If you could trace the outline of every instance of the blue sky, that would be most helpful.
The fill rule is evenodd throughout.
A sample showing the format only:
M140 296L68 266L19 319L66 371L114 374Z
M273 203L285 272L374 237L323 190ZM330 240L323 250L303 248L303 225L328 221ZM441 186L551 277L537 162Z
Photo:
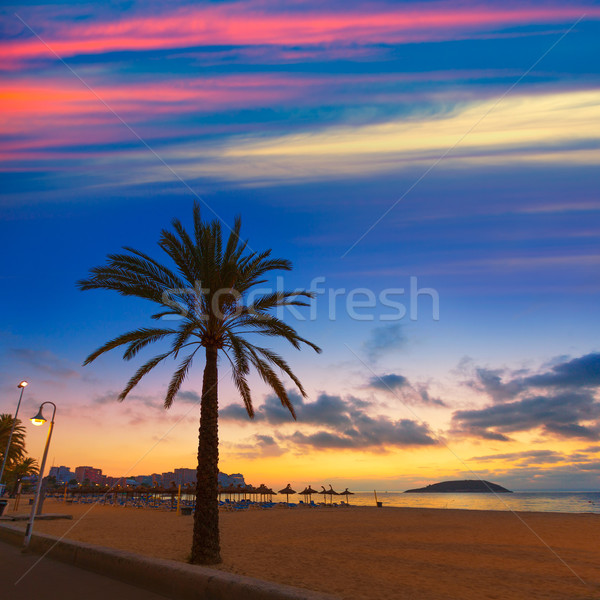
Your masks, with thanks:
M115 355L82 369L83 358L112 335L149 322L150 306L102 293L79 293L74 283L124 244L158 255L157 236L173 217L189 222L193 200L200 199L204 216L230 225L239 213L252 247L292 259L296 269L285 277L286 288L306 287L324 277L314 320L288 319L325 350L321 356L285 351L310 393L307 421L278 426L266 419L251 423L222 419L222 469L276 482L338 478L352 488L377 482L390 490L474 472L521 489L597 487L597 442L600 437L598 382L584 377L551 388L513 383L587 360L598 369L600 230L599 176L600 102L598 50L600 7L593 3L327 3L225 2L223 3L26 3L1 9L2 33L1 237L4 248L0 376L2 411L12 412L18 380L30 377L25 406L59 398L63 420L54 443L56 464L93 464L116 476L132 468L144 473L194 465L197 411L191 410L201 382L201 367L192 374L180 404L166 417L159 408L169 370L150 379L126 406L113 401L134 367ZM420 297L418 319L381 320L390 308L356 309L373 320L352 319L344 308L350 289L409 290L410 278L439 295L439 320L432 318L430 297ZM371 386L369 380L387 376L405 377L406 383L390 391ZM485 418L493 437L465 425L464 414ZM223 407L239 402L225 377L220 394ZM329 290L341 289L335 319L328 317ZM488 384L491 372L512 391L499 397ZM267 391L255 381L255 402L269 409ZM514 414L525 426L507 426L500 415ZM43 443L31 432L31 454ZM414 444L414 431L433 443ZM165 426L180 421L164 440ZM572 427L556 428L557 418Z

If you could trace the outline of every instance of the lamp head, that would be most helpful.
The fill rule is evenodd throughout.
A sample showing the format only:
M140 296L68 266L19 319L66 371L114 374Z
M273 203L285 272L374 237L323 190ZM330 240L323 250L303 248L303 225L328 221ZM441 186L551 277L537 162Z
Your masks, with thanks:
M30 419L33 424L37 426L39 426L43 425L46 421L42 413L42 409L41 406L38 412L35 416Z
M18 388L25 388L28 384L28 382L26 381L22 381L18 384Z

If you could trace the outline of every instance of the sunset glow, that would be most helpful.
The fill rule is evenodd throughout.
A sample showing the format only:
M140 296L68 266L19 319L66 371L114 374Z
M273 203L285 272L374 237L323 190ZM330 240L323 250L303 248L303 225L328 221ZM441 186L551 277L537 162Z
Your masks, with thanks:
M205 219L219 219L226 233L238 213L250 248L291 259L295 270L282 274L286 289L314 289L316 298L311 306L286 313L285 320L324 350L322 356L273 343L307 388L308 398L292 395L298 421L284 414L262 379L251 377L256 419L248 420L223 356L220 363L220 469L243 473L248 482L273 486L330 484L360 490L401 490L445 479L482 477L516 489L597 489L600 466L600 358L598 304L600 297L600 74L597 66L600 8L593 3L473 2L284 3L252 0L222 3L38 4L3 8L0 71L0 177L2 181L3 307L1 386L2 413L14 413L18 382L25 378L23 421L48 399L57 403L57 417L49 465L92 465L113 476L150 474L195 467L203 360L197 361L171 410L162 406L175 361L156 370L121 404L116 397L151 349L128 362L116 351L83 368L84 357L106 341L132 328L156 326L149 304L105 292L79 293L74 283L126 245L164 260L156 241L174 217L189 225L193 199L199 199ZM33 458L42 454L45 431L27 424L27 451ZM260 285L275 290L280 283L273 278Z

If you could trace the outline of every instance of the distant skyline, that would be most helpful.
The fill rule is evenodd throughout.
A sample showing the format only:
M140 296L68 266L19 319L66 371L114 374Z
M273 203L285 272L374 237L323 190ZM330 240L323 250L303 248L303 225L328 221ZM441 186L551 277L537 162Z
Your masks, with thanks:
M228 374L226 359L220 362L220 470L274 486L326 483L341 488L403 490L442 480L480 477L513 489L599 489L600 443L600 69L600 6L591 2L380 2L246 1L220 2L43 3L34 1L1 7L0 115L0 237L3 249L0 342L0 412L15 413L19 380L28 380L19 417L26 421L28 454L40 458L47 428L30 426L27 420L46 399L58 405L48 465L93 464L118 477L171 470L173 464L195 466L202 364L198 362L171 410L161 408L172 364L150 376L122 405L115 399L141 360L125 362L115 353L82 368L84 358L105 341L131 328L155 324L145 303L101 292L79 293L74 283L125 245L139 248L162 261L157 238L174 216L189 225L193 200L200 199L204 219L219 218L226 229L239 213L251 247L293 260L294 270L281 279L286 288L312 288L319 292L313 306L284 317L304 336L324 348L321 356L276 345L308 389L308 399L292 395L299 421L291 421L257 377L251 377L257 419L249 421Z

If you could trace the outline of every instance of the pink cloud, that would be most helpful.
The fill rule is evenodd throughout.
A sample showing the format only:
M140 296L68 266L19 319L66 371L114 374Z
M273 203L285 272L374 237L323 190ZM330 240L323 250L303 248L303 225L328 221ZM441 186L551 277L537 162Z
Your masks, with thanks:
M112 144L133 139L130 131L126 129L112 111L144 135L155 139L176 134L176 126L171 126L167 135L161 125L161 118L173 115L198 113L223 110L240 107L268 106L304 96L307 86L327 85L321 78L301 78L272 74L250 74L198 79L183 79L123 84L93 83L91 91L76 79L71 77L38 81L27 78L0 82L0 126L6 138L0 144L0 153L3 158L11 157L34 158L28 152L74 145ZM211 128L209 123L201 132L206 134ZM189 134L191 130L187 125L183 132ZM220 126L221 134L227 126Z
M90 126L114 121L115 117L102 101L122 117L134 122L147 119L153 115L211 111L241 106L264 106L301 94L309 81L276 75L236 75L206 79L161 81L149 83L119 84L94 84L91 91L74 78L41 81L25 80L0 82L0 123L5 133L14 133L31 129L33 123Z
M0 105L5 116L42 112L47 116L57 114L87 114L107 111L98 98L103 100L116 110L127 112L143 109L150 113L168 111L185 111L193 107L195 111L214 110L222 106L241 105L245 106L266 103L289 96L293 92L290 88L301 87L303 83L285 76L255 75L237 75L218 78L145 83L112 85L100 84L92 86L93 92L74 78L36 82L28 80L16 82L12 81L0 82Z
M247 2L243 3L195 8L178 9L169 14L146 17L135 16L118 21L89 25L75 24L39 32L45 43L61 57L129 50L171 49L211 45L344 45L378 43L396 43L415 40L450 39L470 31L487 30L504 26L535 23L554 23L573 22L585 13L587 19L600 17L600 7L568 5L542 6L511 6L504 8L483 5L454 7L451 3L421 4L406 4L396 10L375 7L367 12L354 11L334 13L306 11L293 14L287 13L266 12L261 4ZM6 69L28 59L52 57L51 51L39 40L32 38L4 43L2 51Z

